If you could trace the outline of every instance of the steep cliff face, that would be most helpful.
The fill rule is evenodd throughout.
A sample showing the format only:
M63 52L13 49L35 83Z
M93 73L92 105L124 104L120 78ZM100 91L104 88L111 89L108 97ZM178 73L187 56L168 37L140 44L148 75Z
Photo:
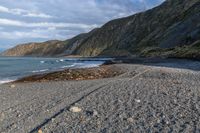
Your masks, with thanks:
M161 5L153 9L125 18L112 21L106 24L100 29L95 32L87 41L85 41L77 51L77 54L91 56L105 54L114 54L118 51L126 51L133 54L140 52L144 48L149 47L153 47L157 46L165 48L190 44L197 40L200 36L200 0L168 0Z
M142 53L146 48L153 47L166 48L181 47L184 45L191 45L200 38L200 0L166 0L164 3L157 7L147 11L143 12L124 18L113 20L109 22L100 28L92 31L88 33L79 35L73 38L66 41L59 41L51 43L45 42L46 43L34 44L37 46L33 46L29 43L28 46L34 49L27 49L25 45L20 45L8 51L4 52L4 55L20 55L25 56L29 55L38 56L43 56L68 55L72 54L84 56L115 55L113 56L128 55L133 55ZM22 52L16 52L21 49Z

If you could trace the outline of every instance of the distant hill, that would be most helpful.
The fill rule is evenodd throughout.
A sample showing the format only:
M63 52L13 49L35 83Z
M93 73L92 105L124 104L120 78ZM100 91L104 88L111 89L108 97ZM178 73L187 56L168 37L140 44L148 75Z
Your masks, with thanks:
M194 58L199 57L200 52L199 48L200 32L200 0L166 0L163 4L150 10L143 12L124 18L113 20L107 23L100 28L92 30L91 32L79 35L71 39L64 41L50 41L42 43L32 43L20 45L17 46L4 52L3 55L12 56L57 56L70 55L93 56L129 56L133 55L150 56L176 56L180 57L181 53L184 52L184 56L188 58ZM197 48L199 51L196 53ZM188 52L190 54L185 54Z

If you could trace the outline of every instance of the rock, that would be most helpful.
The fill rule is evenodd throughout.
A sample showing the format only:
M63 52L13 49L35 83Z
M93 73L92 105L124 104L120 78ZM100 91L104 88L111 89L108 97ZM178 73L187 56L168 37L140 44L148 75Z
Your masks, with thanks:
M9 87L13 88L17 87L13 84Z
M38 133L43 133L41 129L40 130L39 128Z
M52 118L51 121L54 122L55 120L55 118Z
M3 113L1 113L0 117L0 121L3 121L5 117L5 114Z
M93 115L93 111L86 111L86 115L88 116L92 116Z
M97 116L98 114L98 113L95 109L93 112L93 116Z
M98 114L99 113L95 110L91 111L86 111L86 115L89 116L97 116Z
M131 118L129 118L126 120L130 123L133 123L134 121L134 119L130 117Z
M134 100L138 103L142 102L140 101L142 100L136 99Z
M78 107L71 107L70 110L72 112L77 113L82 111L82 109Z

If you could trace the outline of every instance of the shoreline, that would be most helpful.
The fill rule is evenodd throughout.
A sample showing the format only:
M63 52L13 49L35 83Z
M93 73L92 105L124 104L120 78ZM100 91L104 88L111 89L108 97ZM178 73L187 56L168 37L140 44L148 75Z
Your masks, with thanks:
M41 68L37 68L38 70L35 69L33 72L32 69L29 73L22 75L24 74L18 75L20 76L10 77L5 77L0 80L0 85L4 84L8 84L13 82L17 82L19 80L24 79L30 77L36 77L38 75L46 75L54 73L60 73L61 74L65 72L63 71L71 70L75 71L81 69L80 71L82 71L84 74L84 70L85 68L87 72L88 71L87 68L95 68L102 67L100 66L107 64L105 65L111 64L111 60L114 58L69 58L65 57L67 58L59 58L57 59L61 62L63 62L65 61L66 63L61 65L56 68L58 69L53 68L51 71L51 68L44 69L44 71L41 67L42 70L39 69ZM38 62L39 61L43 63L46 61L40 61L40 58L38 58ZM73 65L66 65L64 64L68 63ZM71 79L73 80L77 77L75 77ZM59 61L55 60L56 63ZM71 76L70 73L69 76ZM41 60L43 59L42 57ZM82 72L78 72L80 73ZM56 74L58 75L60 74ZM62 80L61 78L60 80ZM86 77L85 78L86 80ZM95 80L95 77L94 78Z
M14 83L19 83L36 82L42 82L59 81L70 81L91 80L97 79L110 78L115 77L120 75L123 74L123 71L119 68L111 64L107 64L105 65L100 65L99 67L83 68L75 68L62 70L60 71L50 72L42 74L37 74L29 76L24 77L16 80L12 82L10 82L11 84Z
M97 79L112 78L118 76L124 73L124 70L121 70L121 68L115 66L115 64L138 64L147 65L171 62L171 63L182 62L188 61L195 62L195 61L200 62L197 60L186 59L166 58L167 59L159 58L126 58L122 57L120 58L116 58L110 57L110 60L105 60L105 62L101 65L93 67L79 68L67 68L63 70L61 70L50 72L43 73L37 74L33 74L29 76L27 76L14 80L12 80L9 82L4 83L0 84L0 85L5 84L19 83L36 82L41 82L60 81L72 81L91 80Z

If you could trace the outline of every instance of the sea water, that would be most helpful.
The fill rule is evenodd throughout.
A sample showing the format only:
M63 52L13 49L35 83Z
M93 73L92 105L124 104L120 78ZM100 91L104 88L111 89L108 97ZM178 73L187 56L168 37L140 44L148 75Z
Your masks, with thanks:
M55 71L58 71L69 68L82 68L93 67L97 67L102 64L107 60L109 60L112 58L41 58L21 57L0 57L0 84L8 82L27 76Z

